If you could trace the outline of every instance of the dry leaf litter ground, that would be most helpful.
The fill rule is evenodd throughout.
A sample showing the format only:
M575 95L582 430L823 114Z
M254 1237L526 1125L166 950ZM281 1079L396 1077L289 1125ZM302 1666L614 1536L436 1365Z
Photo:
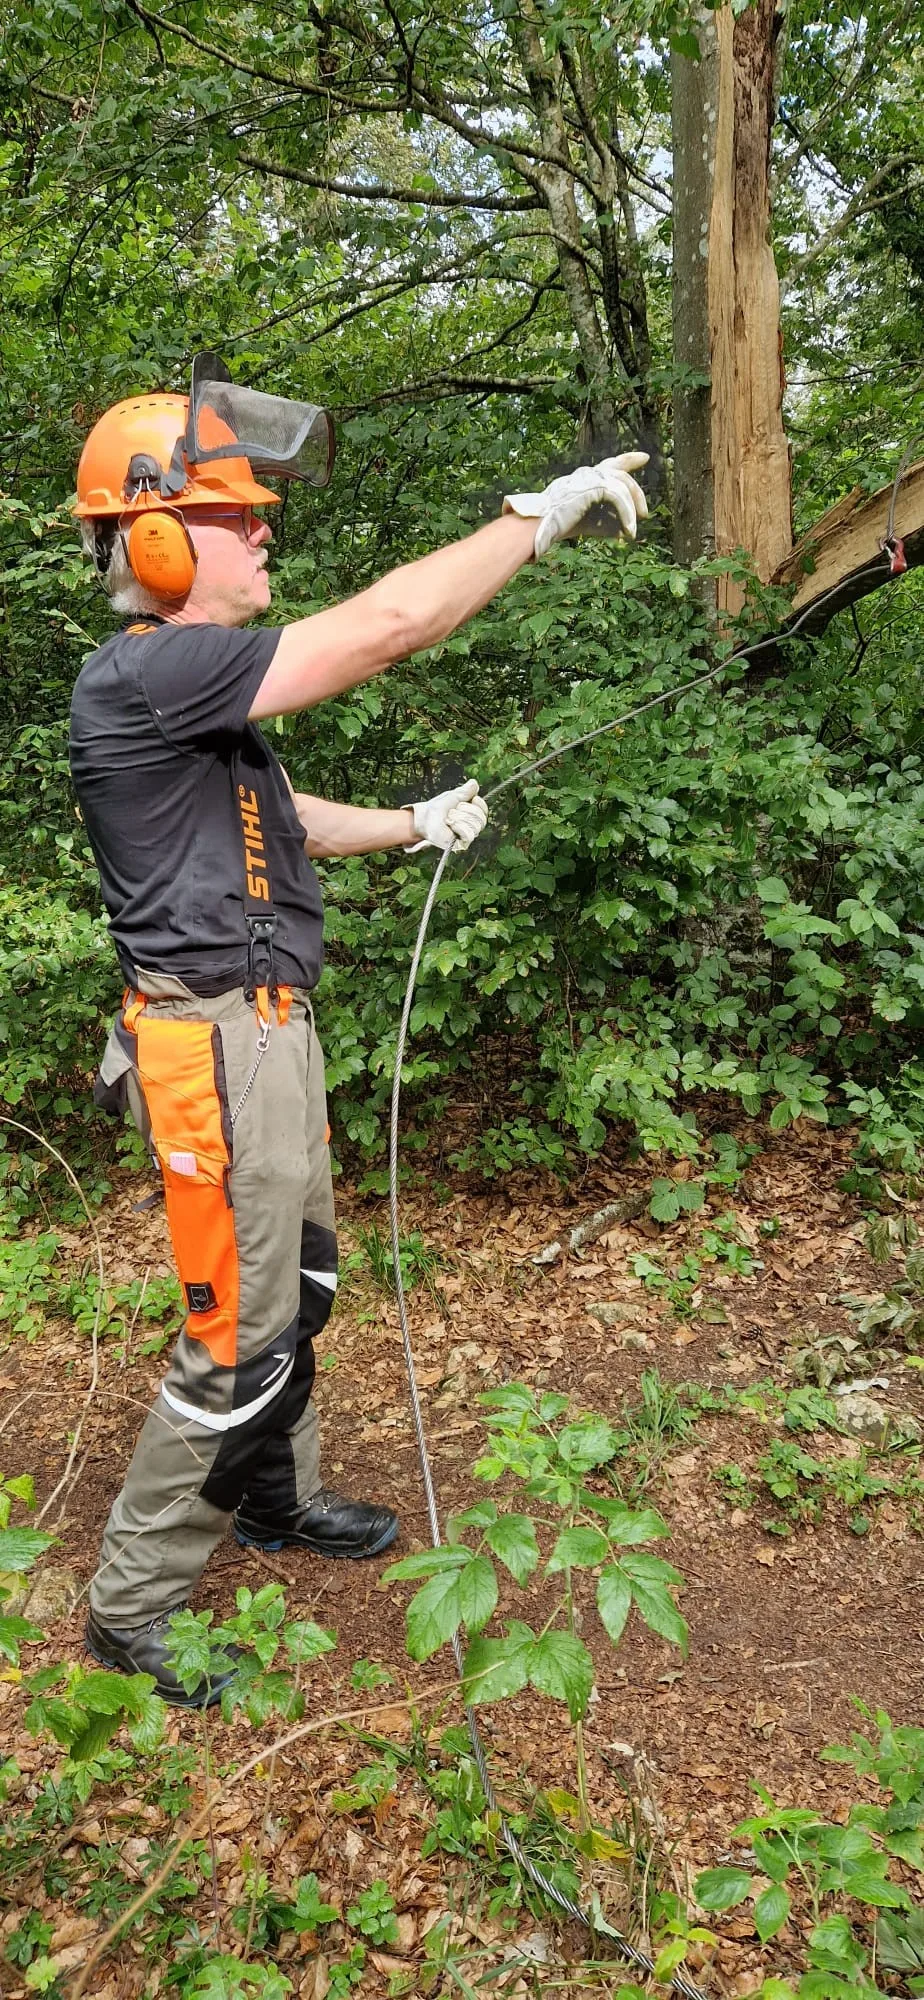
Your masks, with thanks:
M885 1501L864 1538L851 1533L842 1508L782 1539L763 1528L772 1506L737 1507L712 1474L729 1461L749 1470L780 1429L779 1418L706 1414L654 1469L646 1495L672 1525L663 1551L687 1579L680 1601L691 1630L687 1662L633 1618L617 1655L590 1610L583 1632L599 1671L587 1725L590 1793L598 1822L625 1821L627 1787L679 1881L727 1856L729 1828L754 1806L753 1779L784 1805L806 1805L842 1821L859 1788L817 1754L855 1727L854 1694L900 1723L920 1721L924 1627L924 1542L906 1505ZM764 1264L749 1277L707 1266L693 1319L681 1321L631 1273L639 1250L669 1263L698 1237L702 1214L665 1230L646 1219L613 1227L581 1254L538 1269L532 1256L604 1203L648 1192L651 1165L597 1164L569 1194L535 1177L460 1193L440 1207L419 1188L403 1199L402 1231L418 1229L441 1260L436 1297L421 1285L410 1294L412 1333L442 1516L483 1492L470 1470L483 1444L478 1392L508 1379L568 1390L577 1406L618 1418L648 1367L668 1382L741 1387L766 1378L790 1386L792 1353L824 1335L853 1333L842 1294L880 1291L888 1277L866 1258L858 1204L836 1185L848 1162L848 1142L813 1126L783 1135L762 1134L763 1148L737 1191L717 1190L712 1213L732 1210ZM277 1757L262 1861L280 1895L310 1869L340 1906L376 1877L387 1879L399 1912L398 1944L370 1954L359 1994L384 1994L402 1969L413 1985L427 1931L448 1906L471 1952L470 1972L501 1965L515 1937L536 1955L582 1952L582 1936L524 1915L513 1934L489 1916L459 1863L419 1852L435 1810L411 1774L378 1807L348 1816L331 1810L331 1794L376 1753L335 1727ZM450 1678L449 1652L422 1668L408 1663L402 1641L408 1588L381 1582L386 1561L349 1565L241 1550L230 1538L217 1550L193 1602L228 1614L238 1586L283 1581L290 1612L336 1628L339 1649L312 1668L314 1718L358 1707L349 1668L359 1658L385 1663L396 1677L367 1726L398 1744L407 1738L406 1689L438 1733L459 1711L427 1696ZM401 1554L429 1542L395 1309L365 1270L344 1285L316 1384L326 1444L325 1478L346 1491L392 1502L402 1514ZM164 1362L137 1354L103 1350L100 1380L38 1607L50 1643L28 1661L80 1656L84 1603L54 1581L68 1571L86 1588L104 1522ZM32 1345L17 1341L0 1356L4 1473L34 1472L40 1503L60 1476L89 1376L88 1342L59 1322ZM571 1730L545 1700L524 1695L482 1714L499 1791L576 1786ZM100 1221L109 1284L172 1269L163 1209L137 1214L138 1180L123 1180ZM149 1840L167 1837L155 1809L111 1785L93 1798L62 1850L66 1861L107 1840L139 1874ZM268 1792L263 1771L219 1800L212 1815L221 1910L246 1900L241 1848L256 1848ZM708 1979L712 1992L748 1993L768 1970L786 1970L791 1932L761 1951L747 1910L711 1920L722 1940ZM34 1777L54 1767L55 1750L23 1732L17 1680L0 1676L3 1747ZM157 1994L162 1980L123 1942L92 1977L97 2000ZM315 1940L285 1936L273 1953L301 2000L323 2000L328 1977ZM51 1903L52 1951L78 1970L104 1925ZM348 1255L373 1220L385 1232L383 1205L340 1187L341 1248ZM253 1754L261 1739L246 1721L211 1723L215 1770ZM893 1360L885 1404L924 1418L924 1379ZM168 1739L198 1743L198 1721L172 1715ZM12 2000L27 1990L13 1967L3 1965L0 1988ZM509 1994L538 1991L539 1969L500 1988ZM74 1232L73 1257L87 1259L89 1237ZM609 1909L619 1921L620 1886L609 1881ZM20 1900L3 1920L7 1934L23 1919ZM778 1233L764 1242L759 1224L777 1221ZM524 1615L514 1589L505 1608ZM849 1447L828 1436L827 1455Z

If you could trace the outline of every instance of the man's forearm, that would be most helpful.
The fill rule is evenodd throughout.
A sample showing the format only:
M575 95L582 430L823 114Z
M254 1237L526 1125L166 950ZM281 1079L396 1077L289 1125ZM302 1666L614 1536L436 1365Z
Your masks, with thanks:
M306 852L313 858L358 855L412 844L416 837L411 809L365 809L300 793L292 792L295 808L306 835Z
M472 535L393 571L363 593L368 604L399 612L409 623L409 652L422 651L440 642L484 607L524 564L532 558L537 522L509 514L485 525Z
M465 539L395 570L357 596L282 628L275 653L249 713L252 720L296 711L348 690L407 656L437 644L484 607L532 557L537 523L508 513Z

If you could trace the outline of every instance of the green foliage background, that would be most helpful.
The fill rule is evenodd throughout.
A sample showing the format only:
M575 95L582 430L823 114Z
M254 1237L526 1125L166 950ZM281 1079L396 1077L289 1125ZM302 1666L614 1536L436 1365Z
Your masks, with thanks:
M502 0L467 17L447 8L365 9L353 41L310 7L187 5L167 16L102 0L53 0L45 10L7 9L0 61L0 180L3 190L0 446L0 1101L103 1178L119 1143L89 1118L88 1080L119 991L95 879L66 772L66 707L81 657L111 628L107 608L80 561L66 508L82 437L99 411L130 389L185 384L191 352L214 344L242 378L328 401L338 416L341 456L329 494L290 493L278 522L273 619L302 615L485 519L505 490L543 482L601 422L548 216L535 193L535 61L554 79L569 50L582 56L636 174L634 247L623 207L617 245L646 333L627 362L611 343L611 399L626 441L642 420L652 447L653 523L640 547L566 549L523 575L464 633L350 697L279 725L278 747L296 784L361 803L406 800L470 771L487 787L542 751L695 674L721 653L693 577L670 559L670 220L666 208L670 46L689 47L682 9L627 6L610 25L588 5L541 9L538 58ZM486 839L448 874L424 958L408 1070L410 1114L421 1141L443 1129L453 1100L476 1105L451 1158L493 1174L532 1162L562 1171L617 1133L653 1150L694 1154L700 1132L737 1112L856 1121L866 1151L908 1167L924 1130L924 948L921 585L913 574L768 668L758 660L505 792ZM911 9L821 9L805 3L790 15L778 131L777 250L784 278L797 523L803 525L853 484L882 485L923 418L924 264L910 196L921 181L921 61ZM376 1183L401 996L430 858L328 864L328 968L317 1000L339 1146L358 1149ZM607 213L581 182L585 134L575 111L567 144L590 269L607 250ZM0 1130L9 1215L33 1208L44 1166L14 1132ZM396 95L401 39L415 29L430 66ZM786 606L766 592L751 629L772 628Z

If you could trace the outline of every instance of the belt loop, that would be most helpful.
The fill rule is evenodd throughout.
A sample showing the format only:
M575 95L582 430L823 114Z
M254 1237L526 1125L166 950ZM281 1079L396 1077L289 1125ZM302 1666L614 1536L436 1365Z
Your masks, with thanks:
M132 993L128 990L123 999L122 1017L124 1025L129 1032L134 1032L139 1015L145 1009L147 1002L147 996L137 992Z

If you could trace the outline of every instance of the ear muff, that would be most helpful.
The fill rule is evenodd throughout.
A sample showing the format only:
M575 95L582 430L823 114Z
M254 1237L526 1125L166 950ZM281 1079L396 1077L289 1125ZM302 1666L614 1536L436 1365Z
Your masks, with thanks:
M185 522L178 511L153 509L137 514L123 538L127 559L137 581L154 595L168 599L181 599L187 596L196 575L197 555Z

